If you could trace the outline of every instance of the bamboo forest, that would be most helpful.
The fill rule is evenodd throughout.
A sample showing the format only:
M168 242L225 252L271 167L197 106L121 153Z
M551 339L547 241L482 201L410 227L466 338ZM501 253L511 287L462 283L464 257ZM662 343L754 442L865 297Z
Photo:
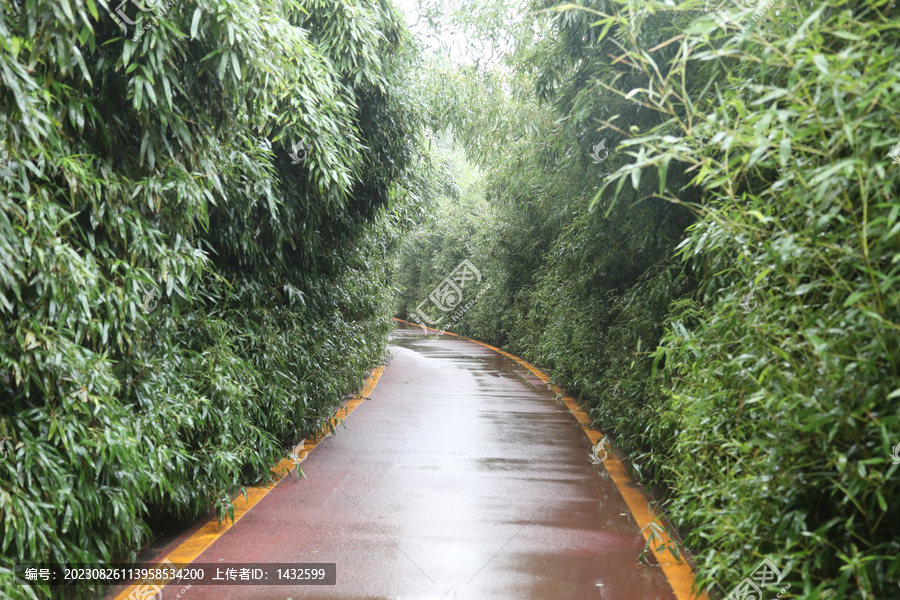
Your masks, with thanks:
M364 600L891 600L900 595L900 4L891 0L2 0L0 47L0 599L279 600L340 598Z

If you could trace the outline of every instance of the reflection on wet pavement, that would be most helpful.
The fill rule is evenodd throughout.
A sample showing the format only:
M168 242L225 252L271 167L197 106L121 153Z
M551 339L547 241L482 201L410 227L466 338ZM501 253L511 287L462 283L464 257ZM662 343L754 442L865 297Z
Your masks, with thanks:
M337 586L193 586L182 599L278 598L441 599L452 592L454 600L563 600L567 599L668 600L675 597L659 566L636 562L645 542L628 509L602 465L592 465L588 458L590 446L576 420L543 384L538 385L515 364L491 350L451 336L425 336L420 328L401 325L392 339L391 360L372 395L302 463L307 479L287 478L233 528L201 555L196 562L334 562L337 566Z

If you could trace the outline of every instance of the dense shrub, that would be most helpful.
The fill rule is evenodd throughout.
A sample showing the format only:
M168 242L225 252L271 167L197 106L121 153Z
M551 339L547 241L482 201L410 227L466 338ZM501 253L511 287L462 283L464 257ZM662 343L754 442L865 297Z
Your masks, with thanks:
M767 15L742 38L722 35L704 18L686 32L682 53L653 84L660 97L642 92L634 97L671 118L679 133L661 129L635 142L636 160L623 177L676 160L690 165L707 196L699 218L680 249L691 271L701 274L698 292L674 306L666 336L657 353L665 368L656 385L663 398L661 431L670 430L673 458L664 465L677 521L693 528L685 541L701 553L701 583L736 581L765 555L789 570L794 593L805 598L888 598L900 592L899 519L891 512L889 499L898 495L898 474L889 457L897 435L900 377L897 328L900 323L897 262L900 255L898 188L900 171L887 154L899 140L900 72L891 58L900 43L900 24L895 4L831 2L818 5L807 15L792 7ZM680 82L683 72L714 76L716 88L685 89ZM691 107L682 117L664 96L690 99ZM653 74L653 58L637 59L638 48L629 48L628 58ZM677 461L688 454L701 460Z
M313 431L381 358L388 329L385 260L416 196L401 190L414 149L416 126L406 88L407 34L390 2L337 1L178 2L142 12L135 3L123 4L125 33L94 0L24 1L5 10L0 25L0 136L5 154L0 165L0 380L0 436L11 453L0 465L0 596L13 597L25 593L10 580L13 561L95 562L130 556L148 540L150 522L200 514L215 504L221 518L229 514L232 498L243 486L269 480L269 469L291 443Z
M899 521L890 510L898 491L898 467L890 462L891 447L899 442L898 425L898 265L900 254L900 167L887 155L900 140L900 75L895 60L900 42L898 10L894 1L798 3L762 6L756 17L728 4L724 9L747 30L721 29L703 12L719 6L684 3L597 0L538 15L536 36L526 27L511 63L516 69L490 120L484 117L485 95L471 106L475 115L450 120L474 159L510 131L522 132L489 162L485 195L497 215L465 239L485 240L474 248L500 286L490 305L468 312L455 330L497 343L552 369L556 380L578 392L598 422L635 461L636 475L656 484L668 500L668 512L698 560L698 585L725 594L766 556L787 574L789 598L888 598L900 594ZM440 265L446 255L465 256L474 249L462 243L441 246L422 233L406 249ZM611 153L600 168L588 156L601 138ZM532 80L540 106L520 93L522 79ZM419 295L444 275L423 272ZM502 110L510 100L529 109ZM552 9L553 2L539 2L533 8Z

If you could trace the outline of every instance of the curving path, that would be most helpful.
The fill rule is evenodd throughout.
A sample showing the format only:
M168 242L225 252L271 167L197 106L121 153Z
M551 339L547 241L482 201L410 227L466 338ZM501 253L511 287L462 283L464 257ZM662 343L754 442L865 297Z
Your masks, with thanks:
M234 526L210 524L186 533L157 556L179 562L191 555L196 563L335 563L337 584L332 586L193 586L187 589L164 588L163 600L234 599L345 599L562 600L566 599L663 600L689 598L689 569L664 571L658 564L642 565L635 560L645 544L634 509L641 501L627 500L605 466L590 464L591 443L572 413L538 377L488 347L447 335L426 337L420 328L400 323L394 337L390 361L367 400L356 402L353 412L301 462L306 479L290 475L273 488L259 492ZM127 599L134 590L126 590L116 598Z

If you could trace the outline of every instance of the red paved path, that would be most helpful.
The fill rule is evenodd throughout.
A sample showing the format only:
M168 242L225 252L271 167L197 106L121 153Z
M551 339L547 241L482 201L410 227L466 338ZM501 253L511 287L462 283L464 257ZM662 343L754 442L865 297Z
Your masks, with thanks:
M590 445L576 421L543 385L535 386L518 365L484 347L452 337L424 338L420 329L400 325L390 361L374 392L301 464L307 479L286 478L195 561L199 563L269 563L336 562L336 586L192 586L178 600L289 599L343 598L347 599L562 600L566 599L667 600L675 597L660 568L635 562L645 540L604 468L589 462ZM164 591L164 600L173 600L181 590L170 584Z

